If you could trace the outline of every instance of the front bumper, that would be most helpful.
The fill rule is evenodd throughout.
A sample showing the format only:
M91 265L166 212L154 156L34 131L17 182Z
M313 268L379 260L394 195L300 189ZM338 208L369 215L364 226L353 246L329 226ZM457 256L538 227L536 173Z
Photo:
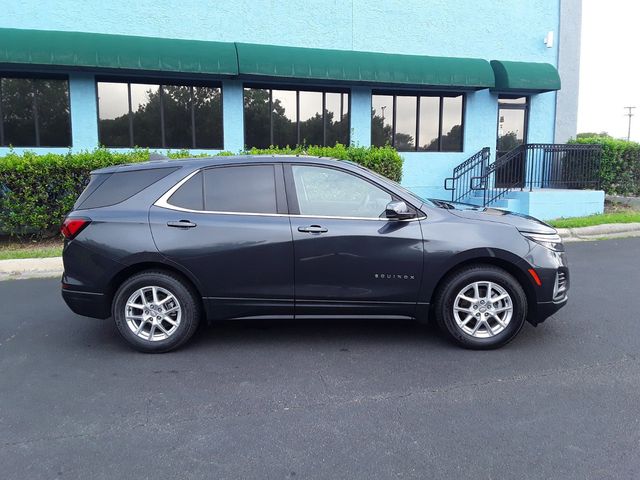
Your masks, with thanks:
M570 277L566 255L564 252L554 252L542 247L538 247L535 257L537 261L534 265L534 269L540 278L542 285L536 288L536 302L533 311L529 312L529 320L534 326L542 322L566 305L568 301L568 295L570 284Z
M541 323L545 321L545 320L567 304L568 298L566 294L563 299L558 301L545 302L541 302L537 303L536 309L535 324Z

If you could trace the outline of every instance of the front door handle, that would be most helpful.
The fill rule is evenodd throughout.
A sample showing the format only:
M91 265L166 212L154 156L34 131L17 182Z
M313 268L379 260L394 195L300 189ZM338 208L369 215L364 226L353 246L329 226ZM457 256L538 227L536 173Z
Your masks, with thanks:
M300 232L311 233L325 233L329 230L327 228L317 225L312 225L308 226L304 226L298 227L298 231Z
M171 227L188 229L189 228L193 228L197 226L197 224L192 222L188 220L182 220L178 221L171 221L167 222L167 226Z

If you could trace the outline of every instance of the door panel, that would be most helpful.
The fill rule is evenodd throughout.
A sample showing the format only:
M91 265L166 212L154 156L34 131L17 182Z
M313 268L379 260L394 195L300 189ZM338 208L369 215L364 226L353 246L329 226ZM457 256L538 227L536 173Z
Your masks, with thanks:
M377 184L340 168L312 165L295 164L285 167L285 173L289 210L297 214L290 217L294 244L296 299L296 316L319 315L399 315L410 316L414 314L421 280L423 261L422 233L419 222L387 220L383 215L387 204L396 198Z
M528 114L527 116L528 102L527 97L511 98L505 98L501 96L498 101L499 105L498 114L498 126L496 152L497 159L516 148L526 143ZM524 152L515 157L508 164L496 169L495 179L496 187L518 188L524 186L526 170L526 156Z
M150 222L154 240L159 251L172 260L182 265L200 280L203 287L202 296L208 298L212 305L211 311L214 317L221 318L261 315L293 315L293 258L292 239L289 220L286 216L257 216L183 212L170 210L153 206L150 212ZM167 223L187 220L198 226L191 228L169 227Z
M336 219L291 217L295 251L296 301L296 315L413 315L418 297L423 265L422 236L419 222ZM305 227L315 224L328 230L324 233L308 233L298 231L299 227Z
M293 315L294 297L293 242L287 210L281 164L239 164L208 168L188 176L167 193L151 208L149 217L153 236L159 251L173 261L183 265L200 281L208 316L215 318L284 315Z

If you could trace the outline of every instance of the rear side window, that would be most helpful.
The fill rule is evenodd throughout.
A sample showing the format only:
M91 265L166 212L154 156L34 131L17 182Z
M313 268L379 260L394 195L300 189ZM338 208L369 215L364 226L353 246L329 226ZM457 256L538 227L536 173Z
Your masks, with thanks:
M176 191L171 196L168 200L168 204L178 207L193 210L204 210L203 183L203 176L202 172L198 172L186 182Z
M277 213L276 198L275 174L273 165L251 165L245 166L220 167L204 170L204 190L205 210L224 212L263 213Z
M74 205L74 209L78 209L79 207L111 174L92 174L89 182L81 194L77 199Z
M93 176L89 184L76 203L75 209L87 209L103 207L117 204L133 196L164 177L177 170L177 168L160 168L153 169L119 172L111 174L101 174Z

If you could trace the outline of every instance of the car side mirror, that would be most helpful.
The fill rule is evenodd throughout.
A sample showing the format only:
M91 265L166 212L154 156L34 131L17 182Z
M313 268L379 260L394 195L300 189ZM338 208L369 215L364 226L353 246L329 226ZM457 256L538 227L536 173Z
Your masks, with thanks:
M416 217L415 216L414 212L412 212L404 201L393 201L388 203L385 210L385 214L388 219L399 220L404 220Z

